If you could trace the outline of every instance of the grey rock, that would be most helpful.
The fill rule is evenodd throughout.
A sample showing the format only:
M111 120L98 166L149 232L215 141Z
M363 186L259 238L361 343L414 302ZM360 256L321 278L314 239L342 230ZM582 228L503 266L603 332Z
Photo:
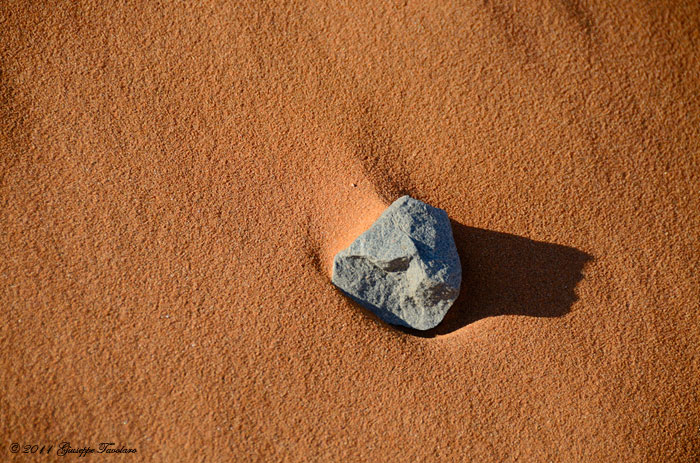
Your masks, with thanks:
M438 325L458 296L461 282L461 266L447 212L407 196L403 196L390 205L370 228L355 240L348 248L337 253L334 259L332 282L350 297L388 323L423 330L429 329Z

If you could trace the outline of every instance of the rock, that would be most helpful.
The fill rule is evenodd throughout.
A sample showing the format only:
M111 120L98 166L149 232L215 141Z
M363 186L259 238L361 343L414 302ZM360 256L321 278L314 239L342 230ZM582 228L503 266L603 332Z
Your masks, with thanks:
M461 266L447 213L443 210L407 196L403 196L390 205L370 228L355 240L348 248L337 253L334 259L332 283L360 304L372 311L381 319L388 323L423 330L432 328L439 324L459 294L461 279Z

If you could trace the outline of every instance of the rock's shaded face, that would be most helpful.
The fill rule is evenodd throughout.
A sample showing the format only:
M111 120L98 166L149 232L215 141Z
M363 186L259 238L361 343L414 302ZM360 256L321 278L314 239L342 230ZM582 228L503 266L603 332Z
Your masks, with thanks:
M404 195L388 207L371 227L359 237L346 249L335 255L332 282L359 303L388 323L423 330L432 328L439 324L459 294L461 279L461 265L454 241L450 223L446 212Z

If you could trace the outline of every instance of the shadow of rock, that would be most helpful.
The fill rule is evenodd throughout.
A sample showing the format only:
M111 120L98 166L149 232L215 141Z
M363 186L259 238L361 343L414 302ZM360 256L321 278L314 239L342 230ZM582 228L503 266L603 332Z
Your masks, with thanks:
M536 241L514 235L470 227L452 221L453 233L461 261L463 273L460 295L439 326L431 330L423 331L397 327L401 332L422 337L432 337L451 333L482 318L504 315L520 315L536 317L559 317L566 314L577 299L574 288L581 279L584 266L594 257L572 247Z

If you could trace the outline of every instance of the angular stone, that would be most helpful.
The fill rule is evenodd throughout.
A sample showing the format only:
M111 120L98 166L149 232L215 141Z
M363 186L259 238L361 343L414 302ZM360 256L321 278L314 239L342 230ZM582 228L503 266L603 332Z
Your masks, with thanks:
M403 196L390 205L370 228L356 239L348 248L337 253L334 259L332 282L361 305L372 311L381 319L388 323L423 330L432 328L439 324L459 294L461 279L461 266L447 213L443 210L407 196Z

